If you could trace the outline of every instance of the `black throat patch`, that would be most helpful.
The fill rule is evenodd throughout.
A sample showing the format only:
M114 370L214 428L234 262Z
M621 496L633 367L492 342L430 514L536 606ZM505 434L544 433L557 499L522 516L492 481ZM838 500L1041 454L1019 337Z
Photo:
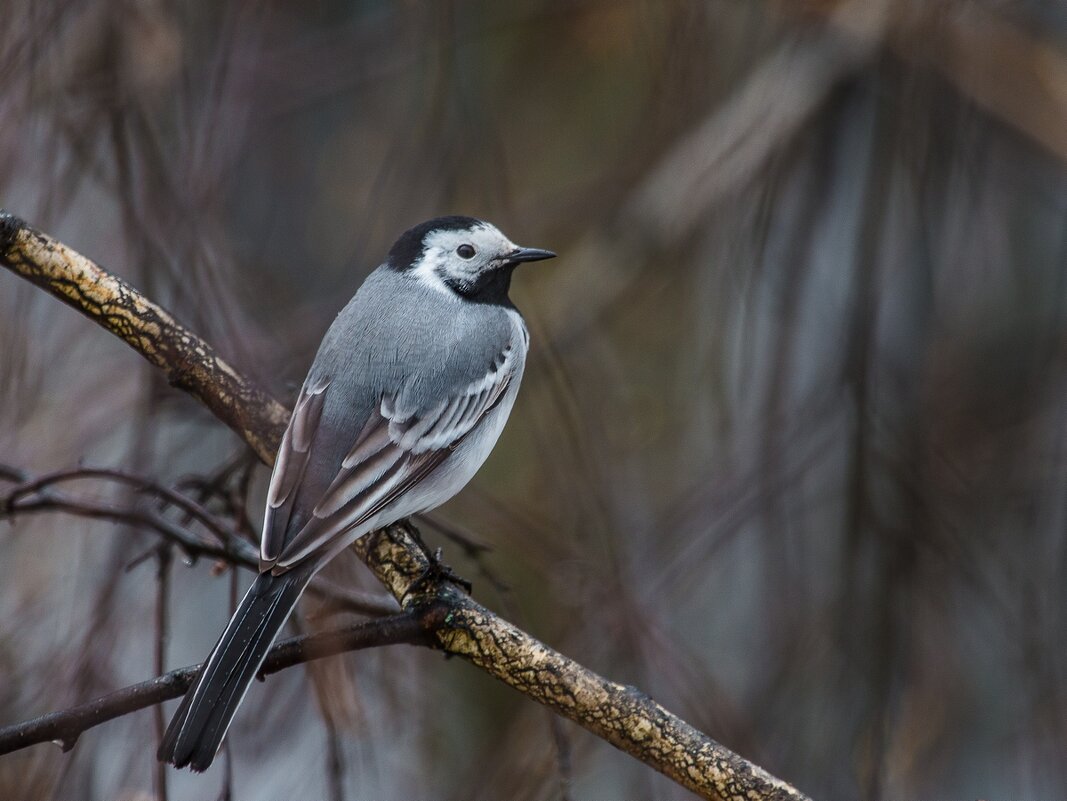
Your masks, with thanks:
M499 267L482 273L474 281L464 281L439 272L439 277L452 291L471 302L492 305L497 305L509 308L515 308L508 296L512 275L518 263L510 262Z

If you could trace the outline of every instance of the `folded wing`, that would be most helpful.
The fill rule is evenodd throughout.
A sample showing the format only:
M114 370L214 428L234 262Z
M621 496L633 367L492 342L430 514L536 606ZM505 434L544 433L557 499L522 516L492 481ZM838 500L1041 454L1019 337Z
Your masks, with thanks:
M321 380L302 391L282 445L268 494L267 517L261 547L262 564L278 573L317 555L326 553L340 536L367 523L431 474L499 403L516 372L516 355L510 343L481 377L450 392L428 397L410 382L396 392L382 396L357 435L335 475L295 534L287 538L288 525L281 519L291 511L293 495L314 458L315 427L320 424L323 404L331 389L330 381Z

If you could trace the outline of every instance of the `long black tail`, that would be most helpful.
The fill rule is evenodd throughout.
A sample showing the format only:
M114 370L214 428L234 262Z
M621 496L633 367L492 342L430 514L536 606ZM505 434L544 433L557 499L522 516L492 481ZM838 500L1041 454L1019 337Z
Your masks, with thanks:
M278 633L284 624L311 576L310 570L298 570L277 576L262 572L255 580L188 691L171 721L158 751L158 758L179 768L189 766L195 771L204 771L210 766L235 713Z

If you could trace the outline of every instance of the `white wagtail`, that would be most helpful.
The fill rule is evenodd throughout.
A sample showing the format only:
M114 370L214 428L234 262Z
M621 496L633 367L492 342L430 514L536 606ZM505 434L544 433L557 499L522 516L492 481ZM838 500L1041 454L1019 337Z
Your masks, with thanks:
M455 495L474 476L495 444L513 406L523 372L529 339L523 318L507 297L513 271L519 263L553 258L551 251L516 246L493 225L466 216L434 218L405 232L392 247L385 263L373 271L327 331L301 390L279 450L269 486L260 553L260 571L175 713L158 752L160 760L201 772L210 766L234 715L273 642L312 576L330 559L360 537L407 516L435 508Z

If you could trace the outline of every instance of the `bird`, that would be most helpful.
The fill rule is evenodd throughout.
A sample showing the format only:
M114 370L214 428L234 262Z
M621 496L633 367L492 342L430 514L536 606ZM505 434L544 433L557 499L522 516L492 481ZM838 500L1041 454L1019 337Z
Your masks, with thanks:
M426 512L449 500L471 480L495 445L516 400L529 346L529 332L521 314L508 297L513 272L518 265L556 257L551 250L516 246L493 224L465 215L430 219L405 231L392 246L385 261L371 272L326 332L298 396L276 458L268 488L259 552L259 571L172 718L158 749L158 760L201 773L209 768L245 695L272 644L311 578L331 559L362 536L414 514Z

